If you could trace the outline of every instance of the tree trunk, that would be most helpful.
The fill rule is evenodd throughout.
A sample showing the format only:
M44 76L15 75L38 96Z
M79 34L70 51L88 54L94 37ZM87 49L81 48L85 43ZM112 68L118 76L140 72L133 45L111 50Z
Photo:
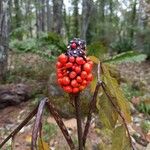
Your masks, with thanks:
M64 20L63 18L64 22L64 23L66 31L67 38L70 39L70 12L67 16L66 11L66 9L64 5L63 16Z
M46 4L47 14L47 31L50 32L51 32L52 28L52 20L51 7L49 3L49 0L46 0Z
M7 65L8 49L8 19L9 21L8 16L8 0L1 0L0 3L0 82L2 82L5 76L7 69Z
M90 19L90 15L93 9L93 7L92 0L82 0L82 17L81 32L81 38L85 40L86 40L86 36L88 27L89 25Z
M62 12L63 0L53 0L53 16L54 28L54 32L59 33L57 34L61 34L62 30L62 25L63 22L62 17L63 19L62 15L63 17Z
M105 22L105 0L101 0L100 6L100 10L101 14L100 12L101 15L100 20L102 24L101 30L101 34L104 40L105 38L105 24L104 26Z
M42 8L41 9L41 24L42 32L46 31L45 30L45 0L42 0L41 3L42 7L41 5Z
M79 35L79 20L78 7L79 0L73 0L73 4L74 8L73 13L73 35L76 37L80 36Z
M22 20L21 16L21 12L19 2L19 0L14 0L15 10L15 27L16 29L21 27L21 18ZM17 34L17 38L20 40L22 40L23 37L22 32L18 32Z
M131 18L131 28L129 32L130 32L129 35L130 33L130 38L133 43L134 34L134 30L136 23L136 11L137 1L135 0L133 3L132 11Z
M113 0L110 0L109 3L109 7L110 13L109 18L109 22L112 23L113 10Z

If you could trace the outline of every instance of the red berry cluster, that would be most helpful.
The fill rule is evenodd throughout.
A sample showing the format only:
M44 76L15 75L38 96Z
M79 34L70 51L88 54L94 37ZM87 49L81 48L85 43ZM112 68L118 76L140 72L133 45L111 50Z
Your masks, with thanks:
M71 53L61 54L58 58L58 60L56 64L57 70L57 80L59 85L63 88L65 92L70 93L77 93L81 91L92 81L93 77L91 72L92 72L93 63L90 59L85 56L85 52L83 56L78 56L76 52L74 56L74 54L70 52ZM72 42L70 45L71 47L70 51L77 49L77 46L81 51L81 46L77 43L81 43L78 38L78 41L76 42ZM71 54L73 55L70 55Z

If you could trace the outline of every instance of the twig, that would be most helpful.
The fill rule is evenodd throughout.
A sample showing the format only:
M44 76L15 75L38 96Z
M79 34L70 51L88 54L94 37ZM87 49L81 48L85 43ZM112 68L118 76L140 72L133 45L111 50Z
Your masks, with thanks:
M98 63L97 74L98 82L101 82L100 76L101 74L101 67L100 62Z
M34 150L35 145L36 147L37 136L38 138L38 133L40 128L40 124L41 122L43 110L45 106L47 99L48 98L43 98L45 99L42 99L39 105L38 110L36 116L35 122L33 127L32 136L31 146L31 150Z
M101 85L100 82L101 84L100 76L101 70L100 66L100 62L99 62L97 71L97 75L98 81L96 86L95 89L92 99L89 105L89 110L86 123L83 135L83 145L85 148L85 145L87 137L89 130L90 125L92 117L92 113L93 113L96 107L96 101L99 89Z
M89 110L86 123L83 135L83 145L85 148L86 138L87 140L87 135L89 131L90 124L91 122L92 114L96 107L96 101L98 93L100 87L100 83L98 82L96 86L94 94L92 99L89 105Z
M9 134L7 138L0 144L0 148L2 148L2 147L8 140L16 135L28 122L33 118L36 113L38 109L38 105L25 119L26 120L23 120L21 124L13 131Z
M112 98L108 92L107 91L106 86L104 82L102 82L101 85L104 92L113 106L121 118L123 122L127 132L129 139L130 145L133 150L135 150L134 146L133 145L130 133L125 119L122 112L121 111L115 104L112 99Z
M82 129L81 114L81 108L80 103L79 94L75 95L74 96L74 101L76 114L77 124L78 138L79 150L83 150L83 144L82 133Z
M48 101L47 101L46 105L48 109L56 121L56 122L61 130L67 142L70 147L71 150L75 150L75 147L73 142L69 134L67 129L62 120L61 116L59 115L57 110L51 102L50 100Z

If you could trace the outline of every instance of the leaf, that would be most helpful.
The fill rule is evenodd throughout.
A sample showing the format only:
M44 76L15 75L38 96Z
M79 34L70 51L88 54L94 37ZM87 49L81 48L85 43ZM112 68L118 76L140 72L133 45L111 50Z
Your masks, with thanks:
M44 142L43 139L39 138L38 141L38 150L50 150L48 143Z
M90 85L90 89L91 93L94 93L96 86L97 82L97 78L95 76Z
M124 62L140 62L144 61L147 57L147 55L139 53L132 51L128 51L130 52L125 52L117 55L109 59L104 61L106 63L112 63L116 64Z
M123 125L119 126L114 129L114 131L112 135L112 146L111 150L131 150L129 140L126 134L126 131Z
M99 117L103 125L107 128L111 130L115 127L118 117L118 115L114 108L104 93L103 94L101 97L98 97L97 102L97 106L99 113Z
M94 63L98 64L99 63L99 59L97 57L93 56L89 56L89 57Z
M131 118L129 109L129 105L128 102L119 86L117 80L115 78L111 77L109 70L107 66L108 65L103 64L101 65L103 74L102 75L102 79L106 85L107 91L111 96L113 100L113 101L116 105L121 111L124 117L127 122L131 122Z

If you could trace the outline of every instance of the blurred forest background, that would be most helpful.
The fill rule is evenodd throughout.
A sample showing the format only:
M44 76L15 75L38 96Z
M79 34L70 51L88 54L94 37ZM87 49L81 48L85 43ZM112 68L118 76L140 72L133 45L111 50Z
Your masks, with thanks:
M65 0L67 1L59 0L9 0L8 5L8 19L10 39L10 49L16 49L22 51L35 51L42 48L44 50L49 49L49 53L56 54L54 53L59 53L65 49L64 42L66 45L68 41L74 37L79 37L85 39L89 45L94 43L95 45L94 49L100 50L103 49L109 50L109 52L116 52L118 53L126 51L135 50L140 51L145 53L149 56L150 50L150 46L149 42L150 36L150 2L147 0L104 0ZM52 47L56 46L57 48ZM59 40L62 42L61 44Z
M150 141L150 91L150 4L150 0L0 0L0 88L0 108L4 108L0 110L0 130L0 142L18 124L20 123L33 106L38 103L39 99L44 96L53 97L55 104L60 108L64 107L61 113L64 118L67 118L66 123L68 128L74 133L75 127L74 128L75 120L70 118L74 117L73 110L67 102L67 96L57 85L55 81L55 61L58 55L65 52L67 43L74 37L78 37L87 41L87 54L92 55L103 61L113 58L124 52L125 62L116 59L118 62L115 68L112 64L112 73L117 79L124 92L126 97L130 104L133 124L130 127L130 131L136 143L137 149L142 150L148 146ZM45 114L44 123L44 140L53 146L59 145L57 149L67 149L64 141L61 142L62 136L52 118ZM110 145L109 138L99 131L101 127L96 114L88 142L89 146L89 150L94 149L102 149L106 150L106 145ZM17 138L16 150L25 150L29 148L29 144L31 140L31 131L32 121L21 131ZM83 95L82 99L91 99L88 89ZM130 62L130 56L132 56L132 52L135 53L136 62ZM83 101L83 106L87 106L87 102ZM10 149L10 143L8 143L6 149ZM83 107L83 112L86 113L86 107ZM16 106L6 107L11 105L18 105ZM77 142L75 137L73 141ZM103 144L103 147L98 146ZM142 54L136 56L136 54ZM32 101L26 101L30 99Z

